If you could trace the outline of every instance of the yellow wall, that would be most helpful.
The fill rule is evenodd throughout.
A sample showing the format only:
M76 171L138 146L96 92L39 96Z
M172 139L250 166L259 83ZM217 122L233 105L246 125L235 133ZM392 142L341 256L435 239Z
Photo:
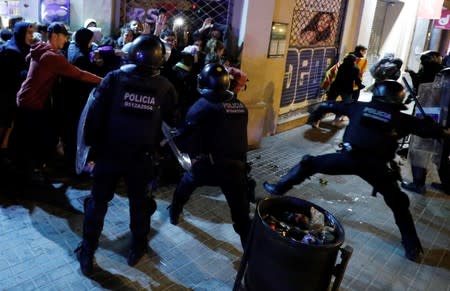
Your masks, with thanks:
M363 18L362 16L363 12L363 8L362 6L364 1L360 1L350 0L347 5L347 9L344 22L342 37L341 45L339 54L342 56L349 52L353 51L353 50L357 44L368 46L369 42L369 38L368 37L361 39L358 43L359 30L362 24L367 25L367 17ZM370 32L368 35L370 36Z
M294 6L294 0L248 0L248 7L252 7L247 12L242 58L241 69L248 74L249 78L246 91L240 93L240 99L249 107L249 144L252 146L257 146L262 136L275 133L276 129L277 114L279 109L284 73L284 69L286 58L268 58L267 56L269 45L272 21L286 23L290 25Z

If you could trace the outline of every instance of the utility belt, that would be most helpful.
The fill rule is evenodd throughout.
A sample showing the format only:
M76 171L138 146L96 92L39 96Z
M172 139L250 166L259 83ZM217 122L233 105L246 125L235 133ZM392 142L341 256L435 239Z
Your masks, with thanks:
M337 150L338 152L347 153L351 153L361 155L369 155L371 151L357 147L347 142L343 142L345 143L341 143L338 145L339 149ZM374 153L371 153L371 155L374 155Z
M235 159L221 156L215 156L211 153L201 153L192 158L192 164L193 164L198 161L208 161L211 165L223 163L230 161L240 161L244 163L243 161L239 159Z
M350 143L344 142L346 143L341 143L337 146L339 146L339 150L337 151L342 152L350 152L354 151L353 147Z
M362 148L351 144L346 142L339 144L339 149L336 151L340 152L351 153L357 155L370 157L368 158L374 158L378 159L382 161L386 161L387 163L391 160L393 159L384 153L381 153L371 149Z

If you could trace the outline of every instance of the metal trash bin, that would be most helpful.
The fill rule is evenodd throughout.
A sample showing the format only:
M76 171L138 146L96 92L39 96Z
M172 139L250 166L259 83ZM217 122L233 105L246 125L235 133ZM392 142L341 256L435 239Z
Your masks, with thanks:
M284 196L267 198L259 202L256 209L251 232L247 243L233 290L240 290L243 276L244 280L245 290L251 291L290 290L329 290L333 274L335 277L331 290L337 290L342 280L347 264L352 252L352 247L341 248L345 238L344 230L340 223L331 213L312 203L295 197ZM307 215L312 206L324 215L325 224L334 227L334 238L332 242L320 245L307 244L281 235L272 229L263 218L267 215L277 215L284 212L295 212ZM338 253L341 252L341 262L335 266Z

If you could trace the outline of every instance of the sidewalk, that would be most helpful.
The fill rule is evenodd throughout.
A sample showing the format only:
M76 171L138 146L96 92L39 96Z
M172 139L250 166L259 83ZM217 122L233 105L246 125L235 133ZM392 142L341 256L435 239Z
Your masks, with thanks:
M218 188L205 187L197 190L185 208L182 221L177 227L169 224L167 207L170 203L173 186L160 188L156 194L158 209L152 217L152 227L150 243L151 251L136 267L129 267L126 262L129 223L128 200L120 190L110 204L96 257L98 266L96 275L91 279L83 276L73 252L81 239L83 198L89 194L90 183L76 183L55 197L45 193L32 199L13 199L0 195L0 290L215 290L232 290L242 251L238 236L234 233L225 199ZM411 209L425 252L424 261L419 265L404 258L399 233L390 211L385 205L381 196L371 197L371 187L358 177L316 175L300 186L296 186L289 194L315 203L333 213L343 225L346 233L345 245L353 246L354 251L341 285L341 290L450 290L450 196L430 190L423 196L407 193L411 199ZM335 150L343 131L333 128L324 120L320 133L307 125L264 139L260 148L249 152L249 158L253 165L253 175L258 182L257 197L267 196L260 186L264 180L275 181L306 154L319 154ZM79 213L70 212L57 201L65 197ZM404 167L405 176L408 177L408 168ZM320 179L327 181L326 186Z

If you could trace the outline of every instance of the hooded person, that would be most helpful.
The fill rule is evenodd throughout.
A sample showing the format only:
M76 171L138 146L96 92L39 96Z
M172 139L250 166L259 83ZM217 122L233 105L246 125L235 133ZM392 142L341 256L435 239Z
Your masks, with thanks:
M92 18L89 18L85 20L84 25L83 27L86 28L93 27L97 27L97 22L96 20Z
M60 87L62 91L59 100L60 107L58 109L60 119L62 126L61 131L61 135L64 145L64 153L67 169L69 174L74 174L74 165L76 150L77 127L79 118L88 98L89 94L95 85L71 78L62 78L62 83ZM89 28L81 28L76 31L74 41L69 44L67 56L70 63L82 70L99 75L100 70L95 64L90 61L90 54L92 47L92 41L94 34Z
M15 104L16 95L27 74L28 65L25 59L29 52L33 37L33 27L31 23L27 22L17 22L14 27L13 36L4 46L1 53L0 62L1 67L4 68L0 73L0 80L2 87L2 93L0 99L0 143L2 143L6 137L7 129L12 127L13 117L16 111L16 102Z
M52 90L59 77L68 77L97 85L102 79L96 75L78 68L70 63L59 51L65 47L69 33L63 23L53 22L48 28L48 42L39 42L30 49L30 53L27 57L30 61L30 67L26 78L17 94L16 102L18 107L15 125L15 129L13 133L18 167L23 175L21 185L42 181L43 175L41 168L56 146L54 131L55 124L50 113L51 95ZM52 186L47 183L39 186Z
M70 44L69 47L69 51L68 55L69 61L73 64L76 59L79 55L79 54L88 55L90 52L94 34L90 29L86 28L81 28L77 30L75 34L74 43Z

